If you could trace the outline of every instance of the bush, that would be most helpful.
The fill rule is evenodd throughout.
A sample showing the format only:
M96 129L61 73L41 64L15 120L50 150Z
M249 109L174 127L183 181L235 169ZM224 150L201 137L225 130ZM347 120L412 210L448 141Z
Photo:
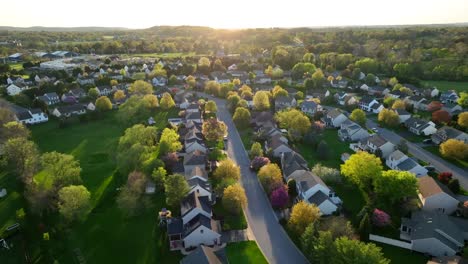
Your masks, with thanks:
M285 207L288 203L289 199L288 193L287 186L283 185L272 191L271 195L270 197L272 206L276 208L281 208Z
M342 182L342 178L340 173L339 170L332 168L326 167L318 163L312 168L312 172L323 180L324 182L329 183L333 183L337 184Z
M452 178L452 172L441 172L438 174L438 178L440 182L444 184L448 184L449 182Z
M377 209L374 209L372 216L372 222L375 226L379 227L383 227L387 226L391 224L391 219L389 215L385 212L376 208Z
M456 194L460 192L460 184L458 179L454 179L450 180L448 184L447 185L447 186L452 192Z

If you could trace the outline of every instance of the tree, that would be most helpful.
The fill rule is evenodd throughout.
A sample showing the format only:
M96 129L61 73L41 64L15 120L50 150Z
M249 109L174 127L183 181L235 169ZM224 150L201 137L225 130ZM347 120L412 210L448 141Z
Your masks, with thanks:
M81 168L78 161L73 156L68 154L64 154L53 151L45 153L41 156L41 164L43 171L52 181L57 190L64 186L78 184L82 182L80 174L81 172Z
M112 109L112 104L110 100L107 96L101 96L96 100L95 105L97 110L102 112L107 111Z
M327 143L323 140L321 140L318 145L317 148L317 154L321 160L327 160L329 157L329 148Z
M333 258L333 251L334 247L333 242L333 238L331 232L323 231L317 231L314 224L310 224L305 231L301 236L301 245L304 252L307 257L311 262L315 263L324 264L328 264Z
M224 194L224 190L229 186L233 185L237 183L237 180L230 178L225 178L227 179L222 179L218 182L217 183L214 189L214 191L217 196L218 197L222 197Z
M149 108L145 101L143 101L141 96L131 96L126 102L120 105L117 115L118 120L123 123L128 125L141 122L147 118L150 113Z
M163 168L165 167L159 167L154 169L151 175L154 182L157 190L163 191L164 190L164 186L167 175L167 171Z
M333 239L336 239L343 236L351 238L354 237L354 232L353 228L351 224L346 218L339 216L334 216L329 218L325 221L321 221L317 223L316 224L318 230L322 231L326 231L330 232Z
M238 106L239 102L241 99L237 94L231 94L233 95L229 95L227 99L227 104L231 112L235 110Z
M383 172L382 173L381 177L376 177L374 180L374 187L375 193L381 202L388 202L387 206L391 207L406 197L416 196L418 188L418 183L416 177L411 172L405 171L388 170Z
M395 101L392 105L392 109L405 109L406 107L406 105L404 101L403 100L399 100L399 99Z
M15 116L15 114L8 108L8 104L0 98L0 127L3 127L3 125L9 122L16 121Z
M355 67L361 69L359 70L367 74L370 73L376 73L378 69L378 62L373 59L369 58L364 58L355 62Z
M305 114L300 111L296 109L290 109L284 110L276 113L275 118L281 128L288 129L290 134L297 134L299 138L306 134L309 130L311 126L310 120Z
M452 192L456 194L460 193L460 184L458 179L453 179L448 182L447 186Z
M88 97L89 97L94 100L97 99L100 94L98 89L96 88L90 88L88 91Z
M350 115L350 119L361 125L365 125L366 121L366 115L364 111L360 109L354 109Z
M267 91L259 91L257 92L256 92L253 98L253 103L255 110L260 111L265 111L270 109L270 99Z
M205 83L205 92L213 95L218 96L220 92L221 86L218 82L214 81L209 81Z
M384 124L385 125L392 127L398 126L399 122L399 117L397 113L391 110L387 109L383 109L379 112L378 117L378 121Z
M451 117L449 113L447 111L443 110L438 110L432 113L432 120L436 123L444 123L446 124L451 121Z
M166 202L169 206L174 207L178 207L180 203L185 197L189 191L189 186L183 175L178 174L174 174L167 177L164 184L165 188L166 196Z
M167 110L175 106L175 103L170 94L166 92L165 94L164 92L160 101L160 106L163 110Z
M256 171L257 171L262 167L270 163L270 160L266 157L262 157L256 156L256 158L255 156L251 162L251 168Z
M195 87L197 82L196 81L195 77L194 77L191 75L189 75L185 80L186 83L190 89L196 88Z
M250 154L251 158L258 157L263 157L263 152L261 144L258 142L254 142L251 147Z
M205 108L205 112L214 113L218 112L217 111L217 107L216 102L215 102L211 100L210 99L207 103L206 101Z
M401 139L398 145L397 146L398 150L399 150L404 153L408 153L408 145L406 140L405 139Z
M204 121L202 127L202 133L206 140L213 142L221 141L227 134L227 128L224 122L221 121L215 118L211 118L209 119Z
M295 65L294 66L292 69L291 75L293 79L300 79L305 77L306 76L311 76L316 70L316 66L313 64L309 62L305 62L305 63L300 62Z
M439 110L443 107L443 104L441 102L437 101L433 101L429 103L427 107L427 111L432 112Z
M335 183L333 184L341 183L342 179L341 178L340 172L336 169L327 167L324 166L319 163L318 163L312 168L312 172L323 180L324 182L329 183Z
M271 194L271 192L281 186L282 186L282 175L281 170L278 165L274 163L271 163L266 165L261 168L260 169L257 175L259 179L260 182L267 193L267 194Z
M159 106L158 97L157 99L156 95L150 94L148 94L143 96L143 100L148 108L153 109L157 108Z
M365 83L370 86L375 85L376 83L376 76L374 74L370 73L369 72L365 78Z
M321 69L318 69L312 74L311 78L313 82L314 86L316 89L321 88L325 80L325 77Z
M7 140L3 148L5 157L10 165L15 168L18 175L22 181L28 183L31 179L37 168L39 156L39 152L37 147L35 143L26 139L22 137L18 137L16 138L12 138Z
M167 72L160 64L156 64L153 70L149 75L150 78L159 77L167 77Z
M302 200L295 204L292 208L291 214L288 223L289 228L293 231L298 235L303 234L306 229L311 223L315 223L320 217L320 210L316 205L307 203Z
M448 139L448 140L441 144L440 143L439 149L442 156L451 159L456 159L463 160L467 158L468 156L468 144L462 141L454 139Z
M113 96L114 100L119 101L121 101L125 99L126 97L125 92L122 90L117 90L114 94Z
M447 172L441 172L438 174L438 178L440 182L444 184L448 184L448 183L452 178L452 172L445 171Z
M270 196L270 200L273 207L278 208L282 208L286 206L289 201L288 188L286 185L283 185L273 190Z
M227 179L232 179L239 180L240 178L240 167L235 164L232 160L228 159L221 161L213 174L214 178L218 180Z
M142 96L148 94L152 94L153 92L153 86L149 83L145 81L141 80L137 80L130 86L129 91L132 94L136 95L140 95Z
M232 214L240 214L243 207L244 209L247 205L247 198L245 192L245 190L240 186L241 185L237 183L229 186L224 189L222 201L223 207Z
M468 107L468 93L466 92L461 92L458 101L457 99L457 103L461 106L465 108Z
M199 60L197 65L197 69L198 71L203 73L204 74L208 74L210 70L211 62L207 57L201 57Z
M249 110L247 108L241 107L237 107L233 116L233 120L236 125L242 128L247 127L249 124L251 119L251 115Z
M466 129L468 129L468 112L463 112L458 115L458 122L457 120L458 125Z
M380 177L383 169L381 160L374 155L364 151L360 151L355 154L351 155L349 159L345 163L341 165L341 173L352 182L356 184L363 190L367 191L371 191L373 182L376 178Z
M14 121L12 121L7 123L3 124L3 128L0 131L0 143L4 143L5 142L9 139L16 138L26 138L26 139L30 137L30 132L22 123Z
M386 107L391 107L397 99L393 97L389 96L385 98L383 102Z
M396 77L392 77L392 79L391 77L388 83L392 88L397 84L399 83L398 79Z
M334 245L333 256L330 263L335 264L359 263L364 264L388 264L391 262L384 257L379 247L372 243L365 243L358 240L353 240L346 237L342 237L335 240L333 244Z
M276 85L272 90L272 94L275 99L280 96L288 96L288 92L280 86L278 85Z
M65 187L61 188L58 194L59 198L58 206L60 214L69 221L78 220L83 220L86 218L87 214L91 208L91 204L90 199L91 195L85 186L81 185L78 186L72 185Z
M144 174L137 171L132 171L128 176L126 184L121 188L120 192L117 197L116 201L119 208L125 212L129 216L135 215L141 211L146 205L144 198L144 194L146 183L146 178Z
M160 138L159 145L159 149L160 155L163 155L169 152L174 152L178 151L182 148L182 144L179 140L179 134L174 130L169 128L165 128L162 133Z

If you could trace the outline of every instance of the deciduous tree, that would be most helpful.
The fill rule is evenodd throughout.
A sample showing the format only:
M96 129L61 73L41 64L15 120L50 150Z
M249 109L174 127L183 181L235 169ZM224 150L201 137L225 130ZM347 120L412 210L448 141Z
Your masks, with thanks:
M205 108L205 112L214 113L218 112L217 111L217 107L216 102L215 102L211 100L210 99L207 103L206 101Z
M306 203L306 202L301 200L301 201L295 204L292 208L291 214L288 223L289 228L294 231L298 235L303 234L306 229L311 223L315 223L320 217L320 211L318 207L313 204Z
M166 202L169 206L174 207L174 208L179 206L180 202L184 199L187 194L189 190L189 187L187 182L184 176L179 174L176 174L166 177L165 183L166 201Z
M464 129L468 129L468 112L462 112L464 113L460 113L458 117L458 122L457 120L459 126L466 128Z
M107 96L102 96L98 98L95 103L96 109L99 111L103 111L101 112L107 111L112 109L112 104L110 100Z
M365 243L358 240L353 240L346 237L342 237L334 240L334 253L330 263L335 264L357 263L368 264L388 264L391 262L384 257L379 247L372 243Z
M270 109L270 99L267 91L259 91L257 92L256 92L253 98L253 103L255 110L260 111L265 111Z
M214 178L218 180L227 179L232 179L239 180L240 178L240 167L235 164L232 160L228 159L221 161L213 174Z
M297 134L299 138L306 134L309 129L310 129L311 125L310 119L304 114L300 111L296 109L289 109L285 110L275 113L275 119L279 122L279 126L289 130L290 134Z
M282 186L282 175L281 170L278 165L274 163L270 163L262 167L257 174L260 182L265 190L268 194L271 194L271 192L281 186Z
M117 197L116 201L119 208L125 212L128 216L132 216L138 214L141 210L147 206L147 201L145 201L144 192L146 183L146 179L144 174L137 171L132 171L128 176L126 184L121 188L120 192Z
M26 138L26 139L30 137L30 132L22 123L14 121L10 121L12 122L5 123L0 131L0 143L5 143L8 139L17 138Z
M394 205L405 197L409 197L416 196L418 188L417 181L416 177L411 173L407 171L388 170L383 172L382 173L381 177L376 177L374 180L374 187L375 193L381 202L384 203L390 207Z
M458 101L457 99L457 103L461 106L465 108L468 107L468 92L461 92Z
M227 128L225 124L225 123L215 118L211 118L209 119L204 121L202 127L202 133L207 140L213 142L221 141L227 134Z
M179 134L174 130L169 128L165 128L162 133L161 136L159 143L159 147L160 155L163 155L169 152L174 152L178 151L182 148L182 144L179 140Z
M378 121L388 126L393 127L397 126L399 123L399 118L398 114L393 111L389 109L383 109L379 112L378 117Z
M350 115L350 119L361 125L365 125L366 121L366 115L364 111L360 109L354 109Z
M282 208L286 206L289 201L288 188L286 185L283 185L273 190L270 196L270 200L273 207L278 208Z
M258 142L254 142L251 147L250 154L251 158L257 157L261 157L263 156L263 152L261 144Z
M245 208L247 205L247 198L245 192L245 190L237 183L238 184L231 185L225 188L223 194L222 203L225 209L229 211L230 213L235 214L241 214L242 212L242 208Z
M39 157L39 152L37 147L35 143L26 139L22 137L18 137L16 138L12 138L7 141L4 146L4 154L6 157L9 164L13 166L21 180L27 183L31 180L32 176L36 171L38 163Z
M249 124L251 119L251 115L249 110L247 108L241 107L237 107L233 116L233 120L236 125L242 128L247 127Z
M158 97L157 99L156 95L150 94L146 94L148 95L144 95L143 100L145 103L145 105L151 109L154 109L158 107L159 106Z
M71 185L79 184L82 182L80 174L81 172L81 168L78 161L73 156L68 154L64 154L53 151L45 153L41 156L41 165L44 172L47 176L51 178L54 186L58 189L64 186Z
M447 111L443 110L438 110L432 113L432 120L436 123L445 123L445 124L451 121L451 117L450 115Z
M91 195L85 186L81 185L78 186L72 185L65 187L61 188L58 194L59 198L58 206L60 214L68 221L79 220L84 220L88 213L91 208L91 204L90 199Z
M167 110L175 106L175 103L172 97L169 93L168 94L167 92L163 94L161 99L160 102L160 106L163 110Z
M132 94L136 95L140 95L142 96L148 94L152 94L153 92L153 86L149 83L145 81L141 80L137 80L130 86L129 91Z
M89 97L94 100L97 98L98 98L99 94L100 94L98 89L96 88L90 88L88 91L88 97Z
M405 109L406 107L406 105L404 101L400 100L396 100L392 105L392 109Z
M349 159L345 163L341 165L341 173L352 182L358 185L362 189L366 191L371 191L374 180L380 177L383 169L381 160L374 155L364 151L360 151L355 154L351 155Z
M165 167L157 167L159 168L155 168L152 173L151 176L158 190L162 191L164 190L164 186L167 175L167 171L163 168Z
M465 160L468 156L468 144L456 139L448 139L448 140L441 144L439 148L442 155L443 156L447 158Z

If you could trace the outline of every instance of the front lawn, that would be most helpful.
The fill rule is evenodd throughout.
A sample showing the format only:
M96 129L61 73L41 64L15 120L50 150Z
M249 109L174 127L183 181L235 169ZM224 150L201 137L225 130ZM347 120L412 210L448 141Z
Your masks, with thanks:
M457 159L449 159L442 156L439 150L439 146L428 146L426 147L422 147L426 150L437 156L438 156L443 159L454 164L454 165L464 168L468 167L468 161L461 160Z
M267 264L268 263L266 259L261 251L255 241L245 241L243 242L229 243L226 248L227 256L229 262L234 264L241 263Z
M301 155L307 160L311 169L315 164L320 163L325 166L340 169L341 159L341 154L347 152L353 152L349 147L350 142L343 142L339 140L338 134L337 130L330 130L326 129L322 135L318 136L318 141L323 140L327 143L329 152L328 158L324 160L320 158L317 152L315 147L310 146L309 144L303 143L299 143L295 145Z
M422 83L425 85L432 86L436 87L438 90L442 92L450 90L455 90L458 92L464 92L468 91L468 82L462 82L444 81L423 81Z
M221 220L222 224L222 229L223 231L234 230L242 230L247 228L247 222L245 216L243 212L237 215L232 214L227 211L226 210L222 204L221 200L218 200L216 204L213 207L213 213L216 218L217 219Z
M382 248L382 251L385 257L391 261L391 263L406 264L422 264L427 262L428 258L423 255L423 254L415 252L411 252L411 251L406 249L397 247L390 245L385 244L372 241L377 245L377 246Z
M250 127L246 127L248 128L238 128L238 131L244 146L247 151L249 151L253 143L254 143L253 138L253 129Z

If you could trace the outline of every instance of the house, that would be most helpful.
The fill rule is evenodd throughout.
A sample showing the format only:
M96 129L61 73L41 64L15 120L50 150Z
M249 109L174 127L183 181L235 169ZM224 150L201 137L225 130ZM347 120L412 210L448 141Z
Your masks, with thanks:
M399 90L394 90L387 94L387 96L397 99L404 99L408 96L407 95Z
M456 115L462 112L463 110L463 109L459 104L447 103L442 107L442 111L443 110L447 111L451 116Z
M348 95L348 93L344 92L339 92L335 94L334 97L338 104L343 105L345 105L345 100Z
M411 84L409 84L405 83L404 85L403 83L403 87L405 87L412 91L413 94L416 95L422 95L422 89L419 88Z
M187 181L190 189L189 190L188 195L189 195L195 192L200 196L206 196L210 202L213 202L215 197L213 197L213 195L211 185L209 181L204 180L195 177L188 180Z
M305 171L305 172L295 175L289 179L295 180L298 195L297 200L303 200L309 203L314 204L318 207L323 215L328 215L332 214L338 210L338 206L342 203L341 199L322 181L323 180L309 171Z
M381 150L380 151L382 155L381 157L385 159L386 158L392 153L395 151L396 147L394 144L377 134L374 134L366 138L363 139L358 142L358 147L361 149L369 152L375 154L377 150Z
M226 83L230 83L230 79L228 75L226 73L218 71L215 71L210 74L210 75L213 79L214 80L219 83L222 84Z
M386 164L390 169L395 170L404 171L408 171L416 175L416 177L421 177L427 175L428 171L428 170L416 162L414 159L410 158L402 152L399 150L397 150L392 153L386 158Z
M152 80L152 84L155 86L159 86L161 87L167 85L167 78L163 77L154 77Z
M440 101L443 103L457 103L457 100L460 98L455 90L448 90L450 91L443 92L440 96Z
M201 113L199 112L186 112L185 118L186 122L192 121L193 122L197 123L201 123L203 122Z
M295 98L292 96L278 96L275 100L275 107L277 110L281 109L292 108L290 107L295 107L297 102Z
M30 88L26 85L21 83L13 83L9 85L6 90L7 90L7 94L10 96L14 96L17 95L23 91L28 89Z
M339 131L338 129L338 134L339 138L343 141L352 141L352 142L360 140L369 137L369 135L368 131L357 124L349 120L347 120L341 124L341 127Z
M188 107L187 105L186 111L185 109L186 114L195 112L199 112L200 110L199 105L196 103L191 103Z
M364 96L359 102L358 107L363 110L367 112L374 112L378 113L384 108L375 98L367 96Z
M60 118L61 117L70 117L75 115L79 115L86 114L86 108L84 105L80 104L75 104L71 105L61 106L55 108L52 113L55 116Z
M337 108L336 108L332 110L327 112L326 113L324 117L322 117L321 121L324 122L327 127L332 127L337 128L341 126L341 124L347 120L349 119L345 116L343 111Z
M12 109L15 115L17 121L23 124L31 125L46 122L48 121L48 116L40 109L28 109L18 106L14 105L13 104Z
M265 143L265 152L269 152L270 148L273 156L279 158L280 158L283 153L292 152L294 151L288 146L288 144L283 142L280 138L276 137L270 137Z
M79 77L78 79L77 77L77 81L80 85L84 86L82 85L93 85L95 81L94 82L94 78L88 77Z
M306 100L308 101L304 101L301 106L301 111L306 114L311 116L318 112L322 112L323 110L322 106L318 103L316 101L310 100Z
M80 99L85 98L87 95L85 91L83 90L85 89L80 88L76 88L71 90L70 91L70 92L75 98Z
M415 109L426 111L429 103L424 97L413 95L415 96L411 96L405 99L405 102L409 105L410 105Z
M464 246L464 242L468 237L468 224L465 219L449 216L439 212L417 211L412 213L411 218L402 218L400 229L400 238L407 241L411 242L411 250L434 256L452 256L461 251Z
M422 210L427 211L435 211L449 215L456 211L460 202L458 200L452 192L448 188L448 187L436 181L430 176L425 176L418 179L419 192L418 196L422 204Z
M204 167L199 166L195 166L192 170L190 174L186 174L185 177L187 181L191 180L192 179L198 179L204 181L208 181L208 176L206 171Z
M41 101L45 103L45 104L49 106L52 105L56 104L60 102L60 99L57 93L55 92L51 92L53 93L46 93L42 96L40 96L36 97L36 99Z
M107 86L102 86L104 87L97 87L98 92L99 90L99 95L102 96L107 96L111 94L112 92L112 88Z
M188 255L183 258L180 262L180 264L227 264L229 263L224 249L220 249L216 250L210 247L202 245Z
M394 112L398 114L399 118L400 125L401 124L405 122L410 118L411 118L411 114L405 110L403 109L394 109Z
M292 174L296 172L302 172L307 171L309 170L307 161L298 153L294 151L290 152L288 152L282 153L281 158L281 167L284 179L287 181Z
M438 129L436 133L432 134L431 138L434 143L436 144L440 144L444 142L449 139L455 139L468 143L468 134L454 128L447 126L441 127L443 128Z
M257 84L270 84L271 82L271 77L264 75L261 76L257 75L254 80L254 83Z
M409 131L417 135L421 135L428 136L434 134L437 130L435 124L431 121L429 121L417 118L412 117L405 121L405 127L407 127Z
M264 124L270 123L274 124L274 120L273 115L271 112L267 111L262 111L264 112L257 112L253 114L251 122L256 128L264 126Z
M185 175L193 173L192 172L192 170L196 167L206 168L206 154L200 151L193 151L195 152L187 153L184 158L183 163L185 174Z
M184 145L186 153L190 153L195 151L199 151L205 153L208 151L202 142L204 141L197 140L193 140L191 141L186 141L186 144Z
M391 91L388 88L380 86L371 86L373 87L369 87L368 91L369 95L382 96L388 95L387 94Z

